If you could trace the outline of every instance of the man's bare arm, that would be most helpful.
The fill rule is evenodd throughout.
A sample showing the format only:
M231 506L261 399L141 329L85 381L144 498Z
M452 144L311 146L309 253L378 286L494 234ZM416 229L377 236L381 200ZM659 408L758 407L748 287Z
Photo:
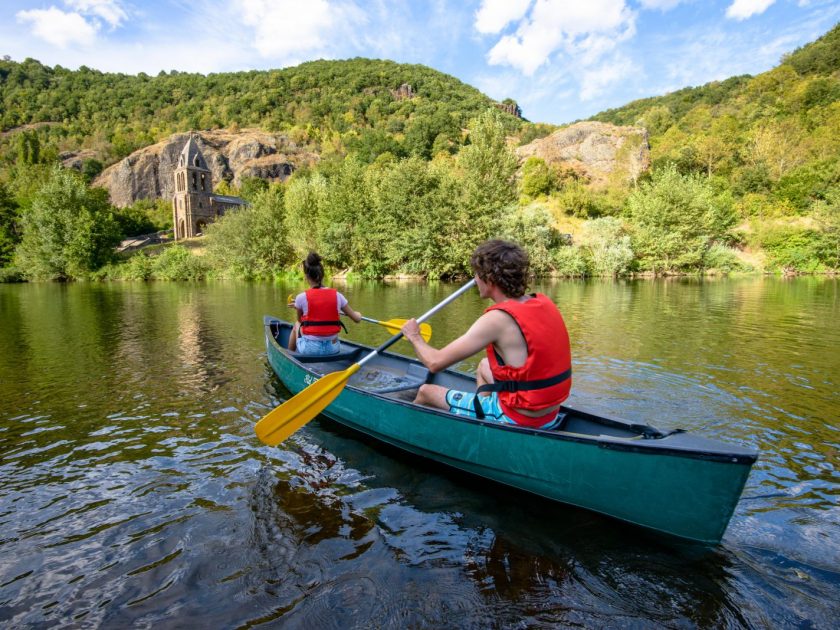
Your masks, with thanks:
M419 326L415 319L411 319L403 326L402 330L405 336L412 344L419 359L431 372L435 373L475 354L498 339L500 327L505 322L499 318L500 313L492 311L481 316L466 333L443 348L437 349L428 344L420 335Z

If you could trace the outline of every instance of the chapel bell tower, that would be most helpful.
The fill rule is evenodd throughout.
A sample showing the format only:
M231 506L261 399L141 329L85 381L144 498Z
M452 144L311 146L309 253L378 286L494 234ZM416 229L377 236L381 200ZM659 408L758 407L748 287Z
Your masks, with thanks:
M175 190L173 202L174 236L176 240L186 238L190 238L203 233L205 226L216 218L217 211L212 202L213 191L212 182L212 174L196 143L194 136L191 134L179 157L176 169L174 170Z

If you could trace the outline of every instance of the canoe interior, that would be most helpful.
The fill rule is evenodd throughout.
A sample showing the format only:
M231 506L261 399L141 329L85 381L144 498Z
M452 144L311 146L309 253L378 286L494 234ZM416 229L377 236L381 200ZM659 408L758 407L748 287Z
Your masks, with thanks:
M594 415L565 405L560 410L561 422L557 428L547 431L522 427L521 430L550 437L579 439L597 439L600 445L609 448L667 451L684 455L751 465L757 460L757 453L753 450L680 431L662 431L651 425ZM451 369L432 374L416 359L388 352L384 352L365 364L350 380L347 386L369 394L390 399L403 405L412 403L420 384L431 383L463 391L474 392L476 387L474 376ZM328 357L313 357L286 350L292 327L288 322L265 317L266 333L270 335L287 356L300 364L302 368L317 375L343 370L368 355L372 348L342 339L339 354ZM418 406L430 413L451 415L444 411Z

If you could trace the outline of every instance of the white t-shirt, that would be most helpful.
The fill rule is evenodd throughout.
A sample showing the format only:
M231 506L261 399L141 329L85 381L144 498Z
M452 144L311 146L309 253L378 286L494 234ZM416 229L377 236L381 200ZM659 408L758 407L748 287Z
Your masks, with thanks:
M308 313L308 301L305 291L297 295L294 301L294 306L302 312L305 317ZM342 293L337 291L336 293L337 301L337 307L339 314L348 303L348 301ZM306 335L301 333L303 337L315 340L327 340L337 338L339 335L325 336L320 336Z

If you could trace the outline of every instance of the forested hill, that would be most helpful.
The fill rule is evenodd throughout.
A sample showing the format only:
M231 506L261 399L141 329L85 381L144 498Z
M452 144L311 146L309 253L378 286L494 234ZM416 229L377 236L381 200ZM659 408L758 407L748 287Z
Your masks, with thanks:
M149 145L172 133L194 129L257 127L270 131L297 129L324 137L334 133L363 145L360 150L378 153L393 148L395 135L410 153L430 157L435 139L439 144L457 140L468 121L493 103L487 96L451 76L421 65L358 58L340 61L315 61L280 70L239 72L204 75L173 71L155 76L105 73L83 67L75 72L58 66L51 68L29 58L21 63L0 59L0 126L3 131L34 124L38 127L42 147L52 145L64 150L93 149L99 159L108 164L143 146ZM510 125L518 127L518 120L510 116Z
M840 79L840 28L840 23L821 38L785 56L776 68L756 76L738 76L698 87L682 89L663 96L643 99L593 116L594 120L619 124L639 124L649 129L653 166L675 162L683 173L693 171L726 179L738 197L753 193L755 203L776 205L779 211L805 212L814 200L822 198L840 183Z

